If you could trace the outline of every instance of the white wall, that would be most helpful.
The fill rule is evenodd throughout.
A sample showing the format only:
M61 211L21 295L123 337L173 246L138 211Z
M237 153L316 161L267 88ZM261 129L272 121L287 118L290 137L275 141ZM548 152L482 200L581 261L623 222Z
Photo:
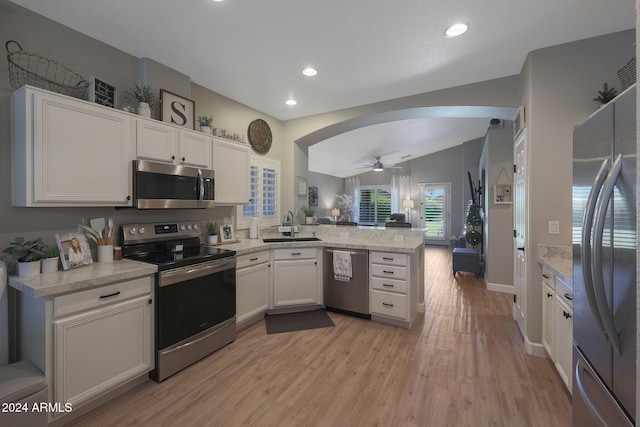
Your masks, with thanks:
M317 217L332 217L331 212L332 208L336 207L336 194L343 194L345 190L345 179L313 172L309 172L308 183L309 187L318 187L318 204L316 213ZM306 200L304 204L309 203Z

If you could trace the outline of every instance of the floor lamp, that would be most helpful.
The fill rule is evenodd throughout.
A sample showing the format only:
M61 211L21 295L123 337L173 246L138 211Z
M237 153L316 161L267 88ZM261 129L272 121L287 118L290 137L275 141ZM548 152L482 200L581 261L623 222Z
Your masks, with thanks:
M410 199L406 199L402 201L402 207L406 210L407 218L407 222L411 222L410 217L410 212L414 207L414 201Z

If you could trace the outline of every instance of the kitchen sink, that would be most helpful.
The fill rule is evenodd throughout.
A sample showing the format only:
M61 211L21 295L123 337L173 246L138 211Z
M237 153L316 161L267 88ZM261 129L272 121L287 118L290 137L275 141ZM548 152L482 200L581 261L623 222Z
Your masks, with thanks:
M288 237L281 237L277 238L267 238L263 239L263 242L267 243L290 242L304 242L317 241L321 241L321 239L316 237L298 237L294 238Z

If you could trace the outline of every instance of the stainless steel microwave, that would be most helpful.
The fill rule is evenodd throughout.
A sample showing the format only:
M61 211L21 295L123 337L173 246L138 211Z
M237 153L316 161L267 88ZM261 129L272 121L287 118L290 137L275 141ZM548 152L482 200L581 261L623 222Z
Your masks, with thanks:
M133 160L134 190L134 206L140 209L166 209L189 208L211 208L215 206L214 197L214 182L215 174L213 170L185 166L167 164L143 160Z

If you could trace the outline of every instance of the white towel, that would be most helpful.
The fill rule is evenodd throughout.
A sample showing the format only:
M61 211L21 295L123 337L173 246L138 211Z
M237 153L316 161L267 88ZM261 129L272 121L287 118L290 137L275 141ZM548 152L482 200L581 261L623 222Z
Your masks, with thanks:
M336 280L349 282L352 277L352 268L351 255L349 251L343 251L333 250L333 263L334 279Z

